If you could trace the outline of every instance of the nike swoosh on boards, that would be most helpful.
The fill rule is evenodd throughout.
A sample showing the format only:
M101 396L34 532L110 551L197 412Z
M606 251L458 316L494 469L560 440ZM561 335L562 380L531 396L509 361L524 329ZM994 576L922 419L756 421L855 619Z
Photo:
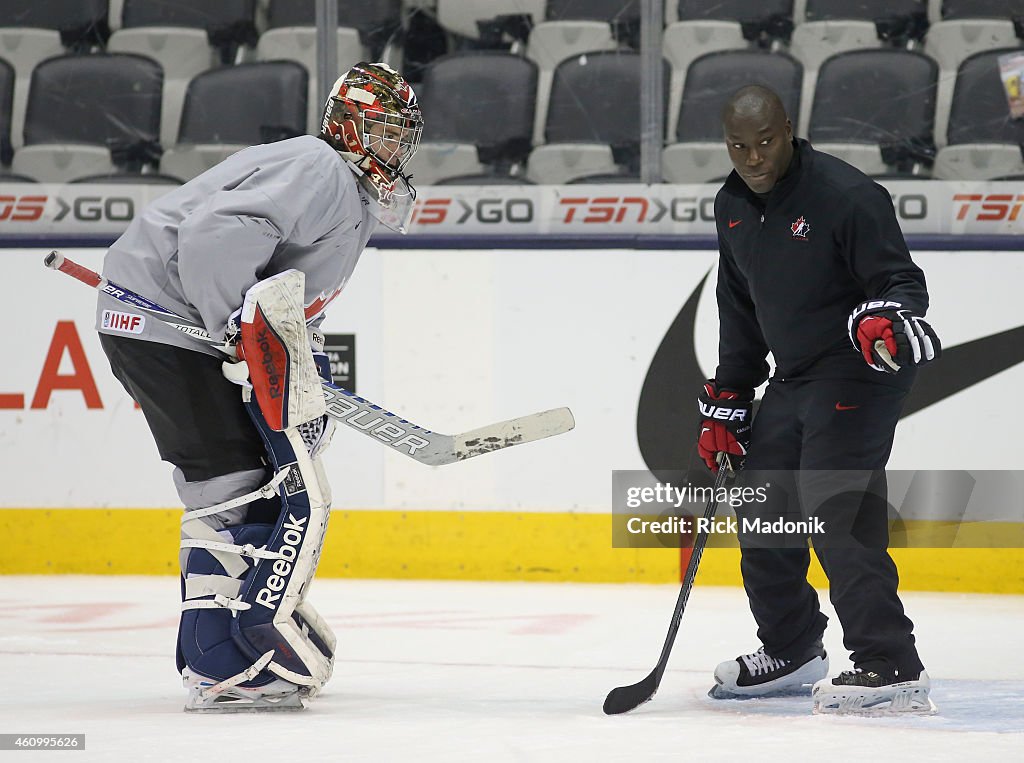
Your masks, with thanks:
M697 307L708 276L704 276L688 298L667 331L652 359L637 403L637 440L645 465L661 481L671 481L670 472L677 478L684 469L698 486L708 472L696 458L696 440L689 434L697 431L700 419L692 403L693 393L707 377L700 367L696 355L694 335ZM1024 361L1024 325L1009 330L943 349L941 358L934 364L922 367L902 413L904 418L955 395Z

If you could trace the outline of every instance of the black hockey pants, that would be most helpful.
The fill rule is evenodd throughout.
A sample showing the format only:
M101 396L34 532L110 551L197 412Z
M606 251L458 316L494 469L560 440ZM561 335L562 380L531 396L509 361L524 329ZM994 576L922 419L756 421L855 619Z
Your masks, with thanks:
M844 643L857 667L910 675L922 670L912 629L897 592L898 572L888 552L888 507L885 497L884 467L890 455L895 429L907 392L901 388L855 380L823 379L771 381L753 423L751 447L741 480L751 486L773 481L767 504L747 504L736 515L799 520L811 511L822 520L824 532L812 536L816 554L829 580L830 596L843 628ZM782 658L795 655L822 636L828 618L820 611L818 597L806 578L810 559L806 533L782 537L741 532L741 572L760 640L769 654ZM851 484L870 489L850 491Z

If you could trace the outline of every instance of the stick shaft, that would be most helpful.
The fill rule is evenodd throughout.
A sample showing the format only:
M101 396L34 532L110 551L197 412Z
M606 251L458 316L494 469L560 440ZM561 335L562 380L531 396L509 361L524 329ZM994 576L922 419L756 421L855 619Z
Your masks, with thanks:
M567 432L575 426L572 416L566 407L496 423L461 435L440 434L421 427L333 383L322 380L328 416L421 463L434 466L457 462L493 451ZM193 339L224 351L224 343L210 335L204 326L177 314L73 261L53 250L43 259L46 266L71 276L119 301L148 313Z

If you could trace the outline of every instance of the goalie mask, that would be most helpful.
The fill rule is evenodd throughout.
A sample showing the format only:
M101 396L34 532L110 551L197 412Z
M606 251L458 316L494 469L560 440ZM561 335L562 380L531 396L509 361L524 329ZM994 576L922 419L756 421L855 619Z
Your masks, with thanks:
M423 120L415 93L401 75L385 63L364 63L356 65L336 81L326 102L320 134L349 164L357 175L359 183L379 208L374 214L384 224L402 233L411 212L416 193L404 171L419 145L422 132Z

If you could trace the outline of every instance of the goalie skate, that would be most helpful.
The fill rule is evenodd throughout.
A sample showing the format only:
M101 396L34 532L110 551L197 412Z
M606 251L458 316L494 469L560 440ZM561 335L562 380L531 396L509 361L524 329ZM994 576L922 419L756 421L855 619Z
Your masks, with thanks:
M862 715L868 716L897 715L905 713L924 714L934 714L938 710L929 697L930 681L928 674L923 670L915 680L900 681L897 676L891 679L869 671L845 671L836 678L822 680L815 684L812 694L814 713Z
M184 686L188 691L185 712L215 713L300 711L304 709L303 699L310 694L309 687L301 687L280 679L258 687L246 687L239 685L229 685L230 681L217 683L186 668L182 674Z
M714 699L743 699L756 697L787 696L797 694L807 695L807 686L828 675L828 658L820 641L813 644L801 655L791 660L778 659L766 653L763 647L752 653L722 663L716 668L714 676L716 683L707 694Z

